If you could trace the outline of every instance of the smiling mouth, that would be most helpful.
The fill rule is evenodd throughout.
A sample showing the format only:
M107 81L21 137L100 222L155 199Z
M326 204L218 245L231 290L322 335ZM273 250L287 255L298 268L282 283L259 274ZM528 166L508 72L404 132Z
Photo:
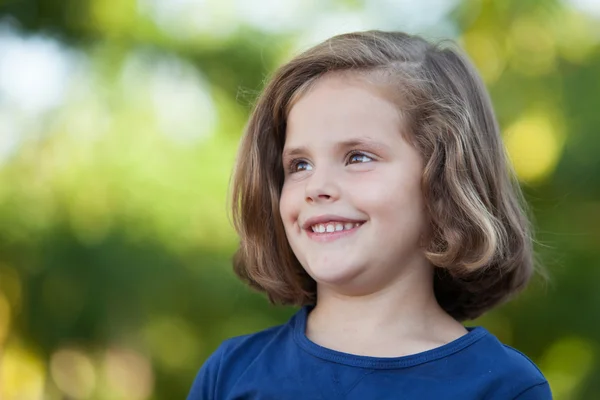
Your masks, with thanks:
M365 222L351 222L347 221L343 222L339 221L336 222L332 221L325 223L312 225L307 229L305 231L310 239L319 242L326 243L354 235L357 231Z
M331 222L315 224L310 227L311 231L318 234L328 233L332 233L344 231L348 231L358 227L364 223L362 222L339 222L331 221Z

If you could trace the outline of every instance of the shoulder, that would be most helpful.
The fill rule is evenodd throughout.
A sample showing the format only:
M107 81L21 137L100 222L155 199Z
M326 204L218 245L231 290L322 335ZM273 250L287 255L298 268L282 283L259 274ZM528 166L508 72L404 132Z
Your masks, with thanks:
M552 399L550 388L548 382L539 368L530 358L520 351L508 345L502 344L503 347L508 357L507 365L513 374L522 376L519 380L521 384L520 392L515 395L514 399L522 400L531 399L541 400Z
M537 366L530 358L520 351L512 347L505 344L501 344L502 347L506 356L505 360L507 364L512 370L520 372L532 377L545 380L545 379L541 371Z
M199 370L188 396L188 400L203 400L221 398L228 387L233 386L249 365L268 347L284 347L291 336L287 325L280 325L255 333L231 338L226 340L212 353Z
M291 335L291 328L287 325L279 325L255 333L234 337L228 339L222 342L216 352L220 352L222 360L226 360L233 358L237 360L242 359L254 359L260 352L264 350L266 346L276 341L282 340Z
M476 367L484 369L490 377L490 383L497 384L493 398L504 399L516 399L523 400L532 399L547 400L552 398L548 383L542 372L530 358L520 351L499 341L495 336L488 332L484 338L478 342L474 349L478 354Z

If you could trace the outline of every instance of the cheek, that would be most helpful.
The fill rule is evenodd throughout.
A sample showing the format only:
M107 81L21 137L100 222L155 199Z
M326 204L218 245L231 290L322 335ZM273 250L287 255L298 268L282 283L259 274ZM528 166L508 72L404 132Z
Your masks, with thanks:
M297 203L297 197L296 190L288 185L284 185L280 197L280 202L279 206L280 214L284 224L286 226L292 222L297 219L299 210Z
M424 219L424 208L422 194L420 186L420 180L410 177L396 176L385 179L373 179L360 185L360 189L354 196L357 201L357 206L373 216L383 221L394 221L402 225L408 224L411 226L422 224Z

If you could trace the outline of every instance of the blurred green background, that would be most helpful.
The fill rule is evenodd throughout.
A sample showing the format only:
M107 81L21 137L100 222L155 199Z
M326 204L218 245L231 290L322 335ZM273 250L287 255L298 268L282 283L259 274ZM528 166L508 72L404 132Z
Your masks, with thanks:
M251 106L266 77L292 55L336 33L375 28L421 33L430 38L455 38L473 58L491 92L508 148L536 218L539 258L549 267L550 283L535 282L520 298L472 323L484 325L504 341L528 354L547 375L557 399L600 399L600 32L600 0L416 0L0 0L0 399L184 399L200 365L223 339L284 322L294 309L270 307L264 297L251 292L235 279L229 264L237 243L226 209L227 190L236 147Z

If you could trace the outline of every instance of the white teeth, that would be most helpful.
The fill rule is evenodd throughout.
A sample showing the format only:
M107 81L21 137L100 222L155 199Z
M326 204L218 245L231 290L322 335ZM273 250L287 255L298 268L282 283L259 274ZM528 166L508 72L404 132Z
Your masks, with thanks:
M348 230L352 229L361 225L361 223L345 222L347 223L337 222L332 222L324 224L316 224L311 226L312 231L316 233L331 233L339 231Z

